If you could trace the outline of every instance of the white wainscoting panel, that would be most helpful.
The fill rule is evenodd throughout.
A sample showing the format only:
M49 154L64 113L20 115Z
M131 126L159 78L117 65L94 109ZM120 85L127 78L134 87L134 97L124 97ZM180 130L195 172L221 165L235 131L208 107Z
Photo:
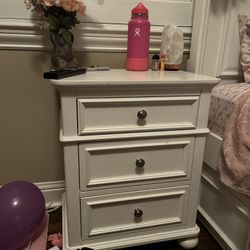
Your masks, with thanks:
M239 33L238 26L238 14L244 13L250 15L250 1L244 0L237 1L233 0L205 0L196 2L194 15L193 34L191 49L191 56L188 65L188 70L213 76L220 77L226 80L234 79L235 80L241 80L242 75L241 68L239 63L240 53Z
M164 25L170 22L175 23L180 26L190 26L192 23L192 14L193 10L194 0L144 0L140 1L136 0L84 0L85 5L87 6L87 10L85 15L79 17L82 22L101 23L109 23L126 24L130 18L131 13L131 9L135 7L138 2L142 2L149 10L149 18L152 25ZM13 19L36 19L31 14L31 10L27 10L23 0L12 0L11 3L7 0L1 0L0 7L0 18L4 19L8 18Z
M110 24L82 23L72 32L75 34L74 49L76 51L91 51L114 52L127 52L127 25ZM49 31L38 29L34 23L29 20L5 19L0 20L0 49L37 50L46 50L51 49L51 44L49 40ZM150 48L150 52L155 52L159 51L163 26L151 26ZM191 35L191 27L179 27L183 30L184 36L184 52L188 53L190 49Z
M138 1L134 0L84 0L88 10L84 16L79 16L81 23L72 31L75 35L74 50L78 51L127 52L127 24L130 18L131 9L136 5ZM0 4L0 49L35 50L46 50L51 49L48 31L39 29L37 22L31 14L31 10L27 10L23 1L13 0L15 3L9 4L9 1L3 0ZM177 24L182 30L184 34L185 53L189 52L191 39L193 10L194 0L160 0L156 1L150 0L143 1L149 10L149 17L151 24L150 52L158 52L160 47L162 30L166 24L173 23Z
M105 23L112 23L127 24L128 20L130 20L131 13L131 9L135 7L139 1L143 3L149 11L149 19L152 25L164 25L171 22L176 24L180 26L188 26L192 25L192 13L193 5L194 1L190 0L145 0L143 1L133 0L84 0L87 7L87 11L85 17L82 18L82 21L86 22Z

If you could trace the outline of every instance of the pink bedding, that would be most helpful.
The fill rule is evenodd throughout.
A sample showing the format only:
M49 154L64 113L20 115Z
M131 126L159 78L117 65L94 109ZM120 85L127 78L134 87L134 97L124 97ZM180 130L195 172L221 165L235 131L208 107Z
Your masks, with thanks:
M221 181L226 185L237 191L249 196L250 196L250 84L241 83L237 84L233 84L213 88L208 125L211 131L222 137L223 141L218 165Z

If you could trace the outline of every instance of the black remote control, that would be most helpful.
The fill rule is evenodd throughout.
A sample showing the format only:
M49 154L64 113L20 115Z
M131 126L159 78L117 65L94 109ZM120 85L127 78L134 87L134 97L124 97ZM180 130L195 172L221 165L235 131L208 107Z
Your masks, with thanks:
M82 74L86 73L86 68L76 68L78 69L62 70L58 70L60 71L53 70L48 72L44 72L43 76L45 80L46 79L59 79L68 77Z

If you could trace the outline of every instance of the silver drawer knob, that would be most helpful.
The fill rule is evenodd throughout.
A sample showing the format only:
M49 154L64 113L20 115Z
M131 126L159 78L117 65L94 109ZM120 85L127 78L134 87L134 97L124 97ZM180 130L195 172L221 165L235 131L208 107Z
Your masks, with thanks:
M140 168L144 167L145 163L145 160L143 159L137 159L136 161L136 165L139 169Z
M141 110L139 111L138 111L137 115L138 119L142 120L146 119L147 115L147 112L145 110Z
M134 217L137 218L141 218L143 214L143 211L141 209L137 208L134 210Z

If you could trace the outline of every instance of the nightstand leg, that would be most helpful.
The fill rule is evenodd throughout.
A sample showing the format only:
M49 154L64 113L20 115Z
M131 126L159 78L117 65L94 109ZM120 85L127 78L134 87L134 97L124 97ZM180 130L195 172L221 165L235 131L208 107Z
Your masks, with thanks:
M195 248L198 244L198 236L195 237L182 239L177 240L178 244L183 248L186 249L190 249Z

